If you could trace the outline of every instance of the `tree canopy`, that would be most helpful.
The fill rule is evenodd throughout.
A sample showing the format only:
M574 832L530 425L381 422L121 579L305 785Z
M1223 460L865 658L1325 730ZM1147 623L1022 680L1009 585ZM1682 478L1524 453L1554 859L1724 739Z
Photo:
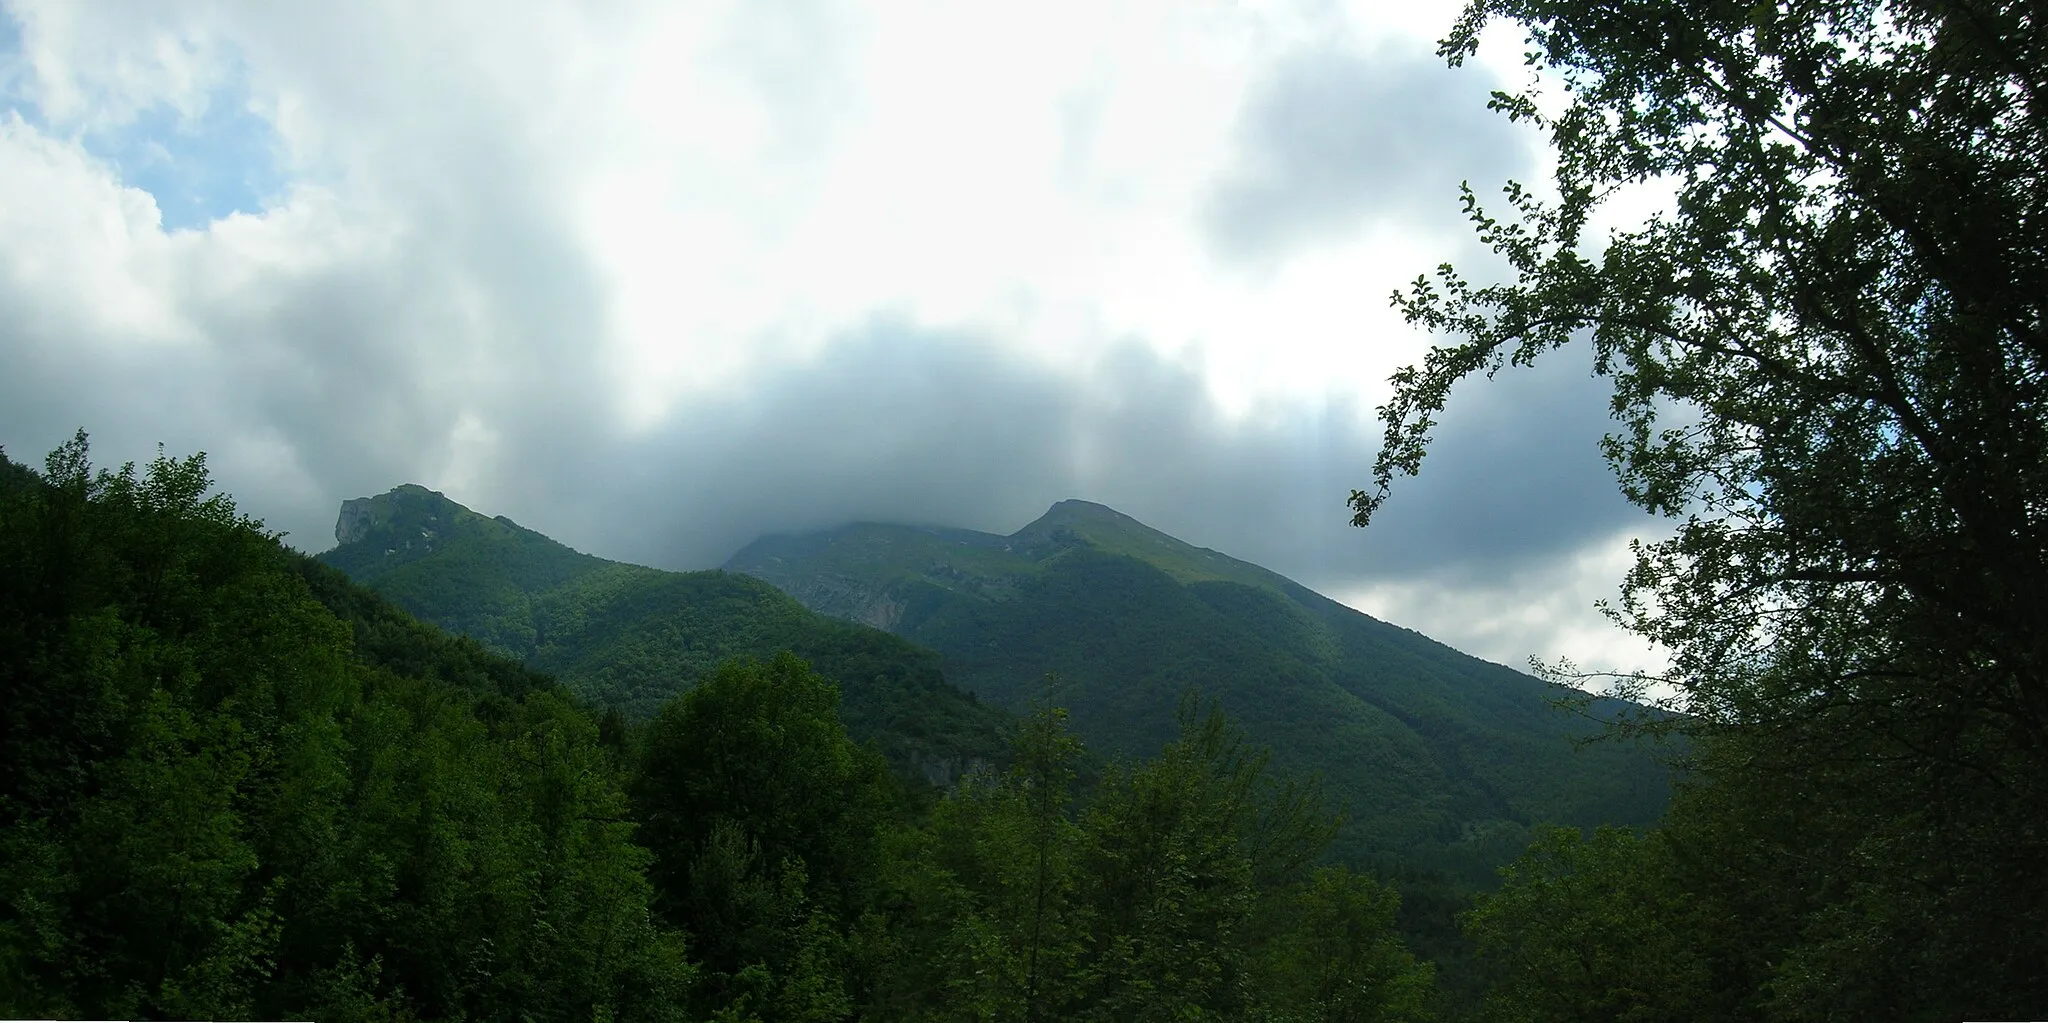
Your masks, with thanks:
M1397 373L1373 488L1352 494L1356 523L1366 525L1398 476L1416 472L1454 383L1589 341L1595 371L1611 380L1615 428L1603 446L1626 497L1674 522L1669 538L1642 543L1611 617L1671 653L1667 674L1618 678L1624 695L1675 694L1663 725L1702 736L1696 783L1668 827L1680 883L1747 921L1763 961L1727 949L1721 966L1750 985L1754 1005L1791 1018L1867 1009L1918 1018L2038 1013L2048 1002L2048 892L2035 865L2048 860L2040 809L2048 795L2048 377L2048 30L2039 4L1977 0L1731 2L1478 0L1440 48L1454 65L1475 54L1482 28L1504 18L1527 31L1530 88L1495 94L1495 108L1546 133L1556 156L1550 183L1507 183L1503 214L1466 187L1463 202L1481 240L1506 263L1505 280L1479 283L1447 265L1394 298L1409 320L1442 338L1422 364ZM1669 206L1640 223L1591 236L1602 206L1627 189L1670 192Z
M1306 870L1333 832L1313 786L1279 778L1219 715L1184 714L1179 738L1155 761L1117 763L1098 785L1082 780L1087 755L1049 700L1021 735L1011 770L982 766L953 791L912 796L875 746L855 743L838 713L839 685L793 655L728 659L645 721L595 712L548 678L419 622L331 569L287 550L212 489L202 456L94 471L82 433L35 474L0 457L0 985L0 1015L49 1018L672 1020L1413 1019L1429 1008L1435 974L1401 945L1395 891L1368 876Z
M590 719L549 682L424 627L330 577L310 587L298 559L211 489L203 458L158 458L143 470L92 471L83 434L52 453L41 476L9 470L0 491L0 950L0 1014L47 1018L317 1018L343 1020L538 1016L672 1019L693 974L678 933L651 921L645 850L631 843L621 783Z

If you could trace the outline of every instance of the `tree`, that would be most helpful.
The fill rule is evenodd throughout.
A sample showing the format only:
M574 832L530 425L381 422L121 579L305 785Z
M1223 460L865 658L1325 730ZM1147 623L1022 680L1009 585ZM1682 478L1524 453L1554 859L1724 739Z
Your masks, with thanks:
M878 853L878 836L896 795L882 756L850 740L838 715L838 688L790 653L764 663L740 658L728 660L698 686L665 706L649 725L631 795L641 837L655 856L651 877L664 913L691 930L705 966L704 1002L737 1013L764 1006L773 1018L833 1018L846 1012L839 962L844 926L867 900Z
M1401 896L1390 887L1340 867L1325 867L1272 901L1270 935L1259 943L1256 968L1267 1018L1276 1023L1374 1023L1428 1019L1435 972L1429 964L1420 963L1401 943L1395 922Z
M1067 730L1067 711L1051 702L1057 679L1050 677L1015 739L1010 768L1000 772L985 767L971 773L934 808L922 828L898 835L888 867L898 943L884 985L890 998L871 998L867 1018L1020 1021L1069 1018L1073 967L1089 934L1088 907L1076 901L1085 838L1073 807L1082 746Z
M792 855L803 860L814 884L824 885L832 898L839 899L870 870L875 830L892 799L886 767L873 752L852 742L838 716L838 687L788 652L764 663L743 658L728 660L698 686L663 708L650 725L633 795L644 838L657 855L656 879L670 897L683 896L689 862L703 851L722 821L757 844L769 868Z
M1085 841L1079 894L1092 911L1090 940L1078 963L1075 986L1086 1009L1067 1018L1098 1020L1241 1019L1257 1000L1252 952L1261 898L1271 889L1292 881L1329 845L1338 823L1323 807L1319 782L1278 778L1268 771L1269 751L1250 746L1219 710L1188 694L1178 712L1180 736L1151 761L1111 768L1082 819Z
M1698 913L1672 881L1668 853L1657 836L1645 839L1623 829L1599 828L1588 837L1573 829L1547 829L1521 857L1504 869L1502 888L1480 898L1466 925L1482 956L1494 961L1499 974L1490 1006L1502 1017L1530 1021L1740 1019L1726 1002L1740 993L1718 990L1712 968L1690 939Z
M1453 383L1587 339L1619 425L1603 446L1628 499L1676 523L1669 539L1641 544L1611 617L1672 653L1668 675L1618 677L1618 694L1647 698L1661 682L1684 715L1662 721L1706 738L1703 774L1726 789L1715 825L1693 830L1701 844L1782 841L1744 822L1793 794L1815 819L1776 852L1809 862L1797 886L1819 897L1787 934L1773 987L1775 1011L1792 1016L1873 1006L1929 1016L2026 1014L2048 1003L2045 883L2026 863L2048 862L2048 827L2035 823L2048 794L2048 131L2048 24L2039 5L2006 0L1706 0L1476 0L1440 48L1454 65L1472 55L1489 20L1520 22L1539 73L1525 92L1495 94L1494 107L1547 133L1557 155L1551 191L1507 184L1508 216L1489 214L1468 186L1463 201L1479 235L1512 271L1504 283L1476 284L1447 265L1394 299L1410 321L1448 339L1395 378L1373 490L1352 493L1356 524L1367 524L1397 476L1416 473ZM1601 240L1587 234L1601 204L1632 185L1672 189L1670 209ZM1550 106L1537 94L1545 80L1561 84L1568 103Z

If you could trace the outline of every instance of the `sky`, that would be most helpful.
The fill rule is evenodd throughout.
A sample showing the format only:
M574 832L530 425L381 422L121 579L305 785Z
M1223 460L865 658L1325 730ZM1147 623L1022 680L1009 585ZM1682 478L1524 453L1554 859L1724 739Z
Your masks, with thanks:
M301 550L330 548L339 502L415 481L601 556L677 569L715 567L756 536L879 519L1012 532L1067 497L1105 503L1182 539L1266 566L1370 613L1512 667L1565 656L1587 667L1637 669L1655 658L1593 609L1618 589L1631 539L1663 528L1624 502L1598 452L1608 394L1582 351L1458 387L1421 478L1404 481L1371 529L1351 528L1346 497L1369 482L1388 376L1432 343L1389 306L1390 293L1443 261L1489 272L1459 209L1458 188L1544 178L1543 140L1486 109L1488 92L1522 82L1519 34L1494 29L1476 62L1452 71L1434 54L1457 0L968 4L933 2L278 3L273 0L0 0L0 447L30 464L82 426L101 464L204 451L221 488Z

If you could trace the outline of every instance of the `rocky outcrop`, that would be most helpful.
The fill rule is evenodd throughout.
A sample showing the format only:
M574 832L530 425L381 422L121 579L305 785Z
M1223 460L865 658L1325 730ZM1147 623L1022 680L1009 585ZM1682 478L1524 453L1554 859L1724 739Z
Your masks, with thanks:
M343 501L335 532L336 541L340 545L345 545L363 538L375 524L374 503L377 498L360 498Z
M853 617L859 623L885 631L892 631L901 620L906 605L894 599L885 591L871 594L865 602L858 606Z
M979 757L920 753L914 757L913 769L920 773L928 783L943 789L951 789L968 776L989 767L989 762Z

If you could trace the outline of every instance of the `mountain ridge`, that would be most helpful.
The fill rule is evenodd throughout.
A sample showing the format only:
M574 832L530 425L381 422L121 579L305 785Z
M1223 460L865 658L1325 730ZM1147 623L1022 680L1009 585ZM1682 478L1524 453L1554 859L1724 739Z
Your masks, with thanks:
M1573 744L1601 726L1555 713L1547 683L1358 611L1268 569L1181 541L1104 505L1070 499L1007 536L966 530L867 522L811 532L763 537L736 553L724 567L763 578L817 611L880 628L941 652L949 679L999 706L1020 709L1036 695L1048 670L1062 675L1077 730L1091 746L1140 757L1163 741L1174 701L1190 687L1216 699L1285 765L1322 774L1355 803L1348 848L1361 858L1393 848L1434 847L1439 862L1482 880L1537 822L1648 824L1666 799L1666 770L1647 753L1610 744L1575 754ZM1593 713L1620 713L1628 705L1595 700Z
M1523 846L1537 823L1648 824L1668 797L1665 769L1644 751L1605 744L1574 752L1600 725L1554 714L1545 683L1356 611L1262 567L1184 542L1104 505L1069 499L1007 536L944 526L870 522L761 537L717 570L676 573L600 559L414 484L345 504L336 535L348 540L320 557L414 614L560 679L580 697L644 715L730 655L765 657L789 648L841 683L848 729L883 746L902 770L942 785L973 764L1002 757L1009 723L1056 677L1078 736L1106 757L1148 757L1174 736L1175 707L1191 689L1223 708L1290 773L1320 775L1348 819L1335 854L1353 863L1395 860L1446 870L1481 883Z
M1042 515L1007 535L949 526L858 520L831 529L767 534L744 546L721 567L767 578L789 592L778 580L746 567L759 562L764 569L788 555L777 551L819 536L845 539L862 550L841 552L833 561L845 560L847 569L888 560L883 548L898 539L936 538L986 554L968 556L962 572L1018 570L1081 542L1108 553L1123 554L1147 561L1181 582L1231 581L1283 591L1301 585L1267 569L1181 540L1105 505L1075 498L1056 501ZM811 607L813 598L832 606L828 613L886 628L881 622L893 620L886 607L867 612L847 613L823 592L798 597ZM805 549L799 556L816 557L818 552Z
M1065 530L1103 550L1099 530L1073 530L1074 523L1111 524L1177 553L1213 567L1206 571L1139 556L1182 582L1221 581L1247 581L1289 596L1300 594L1367 619L1463 657L1526 676L1520 669L1488 660L1407 627L1375 617L1272 570L1174 537L1106 505L1076 497L1055 501L1046 512L1008 535L933 524L911 524L862 519L826 529L765 534L736 551L720 568L756 575L746 566L754 562L782 560L767 551L785 542L849 531L873 532L890 531L927 535L1011 553L1021 553L1028 559L1033 548L1057 544L1058 530Z
M842 715L857 738L875 741L901 770L943 784L971 766L1007 752L1008 717L948 685L935 655L895 636L819 616L763 580L722 571L672 572L603 559L568 547L506 518L482 515L423 485L406 484L378 496L346 500L337 521L337 546L317 557L419 618L477 641L490 651L556 677L578 697L644 717L732 655L766 659L787 648L841 685Z

